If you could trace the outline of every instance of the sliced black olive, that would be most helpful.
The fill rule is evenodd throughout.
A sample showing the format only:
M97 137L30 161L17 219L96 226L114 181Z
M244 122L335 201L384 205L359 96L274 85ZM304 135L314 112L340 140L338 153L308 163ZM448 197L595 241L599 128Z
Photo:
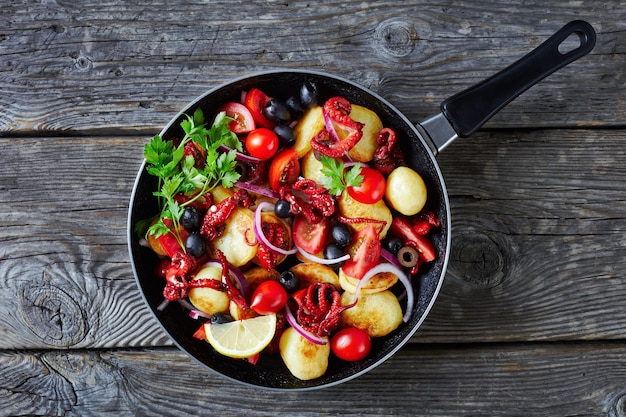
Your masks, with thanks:
M300 280L292 271L288 270L281 273L279 277L279 282L285 289L289 293L295 292L299 289L300 285Z
M418 251L412 247L408 246L404 246L398 251L397 256L398 260L402 266L407 267L412 267L416 265L418 261L419 255Z

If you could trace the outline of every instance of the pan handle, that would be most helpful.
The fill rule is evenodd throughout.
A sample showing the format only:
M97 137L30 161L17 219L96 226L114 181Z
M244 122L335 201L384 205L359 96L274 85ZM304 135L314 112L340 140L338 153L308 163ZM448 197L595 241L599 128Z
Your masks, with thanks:
M481 127L495 114L515 98L532 86L559 69L590 52L595 45L596 35L592 26L584 21L576 20L568 23L547 40L531 52L505 69L485 80L445 100L441 105L441 110L445 117L459 137L468 137ZM580 43L576 47L565 52L561 52L560 48L564 41L573 35L577 35ZM436 144L438 150L443 149Z

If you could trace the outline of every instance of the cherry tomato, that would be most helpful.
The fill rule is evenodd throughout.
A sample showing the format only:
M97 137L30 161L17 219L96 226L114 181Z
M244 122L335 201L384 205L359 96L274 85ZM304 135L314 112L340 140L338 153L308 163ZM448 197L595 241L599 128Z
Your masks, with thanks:
M365 204L373 204L379 201L385 195L386 187L386 182L384 177L378 170L367 167L362 167L360 175L364 178L358 187L353 186L347 187L348 194L354 199Z
M314 224L309 223L305 217L301 215L296 215L292 226L294 243L308 253L315 254L319 253L325 245L329 230L329 222L327 218L324 218L320 223Z
M331 338L330 345L332 352L341 359L348 361L358 361L363 359L368 355L371 350L372 344L371 340L367 332L363 329L352 327L348 327L339 331Z
M252 156L263 160L271 159L276 153L278 149L279 143L277 135L272 130L265 128L257 128L248 134L245 143L247 152Z
M300 165L296 151L292 149L285 149L276 155L271 164L269 171L269 180L271 188L275 191L279 190L281 186L288 184L292 184L297 180L300 173Z
M258 126L268 128L272 128L276 126L276 124L268 119L264 116L262 110L267 104L271 98L264 93L260 90L256 88L253 88L248 91L244 100L244 104L250 111L255 122Z
M287 293L283 286L277 281L270 280L262 282L253 293L250 306L256 312L260 314L265 315L278 312L284 307L287 301L288 297Z
M255 122L250 110L241 103L233 102L229 102L219 107L217 111L219 113L223 111L229 117L235 119L227 125L231 131L238 134L248 133L256 128Z
M170 219L164 218L163 222L170 230L170 232L162 234L157 239L153 233L148 236L148 241L152 249L158 254L164 256L173 257L176 253L184 251L173 232L173 224ZM188 232L181 228L179 233L182 240L184 242L188 236Z
M373 225L369 225L357 232L353 238L353 242L348 248L348 252L352 254L351 258L342 266L343 272L350 277L361 279L366 272L378 264L381 251L381 244L378 237L378 233Z

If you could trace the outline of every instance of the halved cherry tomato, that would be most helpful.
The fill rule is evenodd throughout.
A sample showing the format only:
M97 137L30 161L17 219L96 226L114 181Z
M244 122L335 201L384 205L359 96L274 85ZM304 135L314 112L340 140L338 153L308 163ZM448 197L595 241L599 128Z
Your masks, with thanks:
M245 141L246 149L248 153L252 156L263 160L267 160L273 157L277 152L279 145L279 141L277 135L272 130L265 128L257 128L248 134Z
M371 338L365 330L353 327L348 327L339 331L331 338L330 345L332 352L341 359L348 361L358 361L363 359L370 353L372 345Z
M171 231L156 238L154 234L150 234L148 237L148 241L151 248L159 255L164 256L173 257L176 253L184 251L173 232L173 223L170 219L166 218L162 221ZM180 231L180 236L183 243L187 239L188 233L185 229L181 228Z
M269 180L271 188L275 191L279 190L281 186L294 183L297 180L300 173L300 165L297 152L292 149L285 149L277 154L271 164L269 171Z
M348 252L352 254L351 258L342 266L343 272L350 277L361 279L366 272L378 264L381 252L381 246L377 230L371 223L367 226L356 233L353 239L353 243L348 248Z
M255 290L252 295L250 307L259 314L265 315L278 312L284 307L287 301L288 297L286 290L284 288L278 281L268 280L261 283Z
M242 134L247 133L255 129L256 127L254 119L249 109L241 103L233 102L229 102L219 107L217 111L219 113L223 111L229 117L235 119L227 125L231 131L237 134Z
M271 98L272 97L268 96L260 90L256 88L252 88L247 93L244 101L244 105L249 109L256 124L261 127L272 128L276 126L276 124L268 119L263 115L263 109Z
M314 224L310 223L303 215L296 215L292 226L294 243L299 247L309 253L316 254L322 250L325 244L329 231L329 222L328 218L324 218L321 222Z
M390 229L390 232L402 239L404 244L408 244L418 250L421 259L425 262L433 261L436 257L435 249L434 246L427 236L420 235L413 229L412 224L409 220L403 217L395 217L392 222Z
M379 201L385 195L386 187L386 181L382 174L378 170L367 167L362 167L360 175L364 178L359 186L351 186L347 187L348 194L354 199L365 204L373 204Z

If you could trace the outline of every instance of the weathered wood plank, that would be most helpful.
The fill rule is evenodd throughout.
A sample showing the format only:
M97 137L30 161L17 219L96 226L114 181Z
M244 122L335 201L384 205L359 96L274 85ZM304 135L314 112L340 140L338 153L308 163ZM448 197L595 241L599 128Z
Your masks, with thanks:
M418 342L465 342L543 340L621 339L626 322L622 301L626 295L625 252L626 206L623 201L626 157L620 130L540 130L524 132L493 132L454 143L442 153L439 160L451 194L453 238L449 273L435 308L414 340ZM145 308L132 277L126 246L126 212L145 137L85 137L63 139L43 138L0 139L0 286L0 349L89 347L158 346L170 343ZM590 146L594 148L593 159L588 158Z
M282 393L251 388L234 383L208 371L176 350L168 349L105 351L0 352L0 416L18 415L179 416L211 415L228 416L266 416L287 415L308 416L331 415L358 416L440 416L461 415L484 416L606 416L623 417L625 413L626 347L620 343L577 343L573 344L505 345L482 345L459 347L438 346L404 349L388 361L364 376L332 388L309 392Z
M63 133L92 132L106 133L157 132L185 104L207 89L252 71L277 68L310 68L341 74L383 95L416 122L437 112L439 102L501 69L546 39L564 23L577 18L589 19L599 33L598 44L592 53L525 94L489 124L493 127L536 127L608 125L622 125L625 115L623 66L626 37L624 11L618 1L600 5L592 1L547 4L540 1L496 5L488 1L463 2L451 1L393 3L382 1L326 3L263 1L245 2L234 7L230 1L192 2L175 1L143 3L102 1L57 1L39 2L3 0L0 27L0 133L25 134L32 131Z

